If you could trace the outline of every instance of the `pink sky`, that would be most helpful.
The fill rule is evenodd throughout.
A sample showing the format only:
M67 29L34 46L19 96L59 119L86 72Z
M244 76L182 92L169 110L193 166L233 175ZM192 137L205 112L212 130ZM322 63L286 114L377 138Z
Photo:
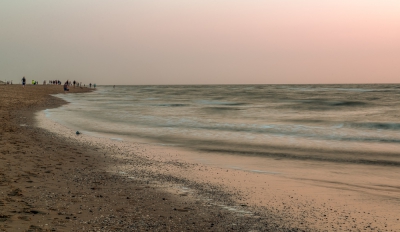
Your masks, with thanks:
M19 81L23 75L34 80L73 79L101 84L264 84L339 83L399 83L400 72L400 1L375 1L369 0L340 1L309 0L299 1L271 0L245 0L161 1L118 0L88 1L77 0L63 1L40 0L30 1L19 1L5 0L0 3L0 79Z

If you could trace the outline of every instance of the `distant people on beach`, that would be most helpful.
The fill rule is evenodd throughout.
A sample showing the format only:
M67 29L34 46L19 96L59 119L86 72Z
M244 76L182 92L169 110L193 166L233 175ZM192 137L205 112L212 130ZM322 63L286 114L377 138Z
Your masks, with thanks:
M94 82L94 88L96 88L96 84Z
M68 86L69 85L69 81L67 80L64 85L64 93L67 91L69 91Z
M91 89L92 84L90 82L89 86Z
M115 88L115 85L113 85L113 88Z
M22 79L22 84L24 88L26 84L26 78L24 76Z

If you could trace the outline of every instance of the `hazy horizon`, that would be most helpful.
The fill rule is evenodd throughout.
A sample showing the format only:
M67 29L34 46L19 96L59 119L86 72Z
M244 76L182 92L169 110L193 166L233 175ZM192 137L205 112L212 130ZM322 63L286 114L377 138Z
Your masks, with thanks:
M274 84L397 83L400 76L400 1L391 0L383 1L360 0L350 1L320 1L314 0L294 1L222 0L194 2L180 0L172 1L114 1L74 0L62 2L46 0L26 1L3 0L0 4L0 80L12 80L17 84L24 75L29 80L75 80L85 83L94 82L100 85L156 85L229 84Z

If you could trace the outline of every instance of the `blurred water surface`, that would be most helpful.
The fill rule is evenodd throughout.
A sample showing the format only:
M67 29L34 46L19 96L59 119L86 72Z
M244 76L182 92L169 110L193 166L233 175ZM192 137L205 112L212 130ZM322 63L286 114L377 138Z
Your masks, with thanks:
M115 86L102 86L92 93L78 94L61 94L57 96L72 103L56 109L45 110L48 117L70 128L113 138L119 137L144 140L153 143L158 143L206 152L214 152L250 156L270 157L280 159L320 160L331 162L356 163L372 165L393 165L400 166L400 109L399 105L400 93L400 85L377 85L216 85L194 86Z

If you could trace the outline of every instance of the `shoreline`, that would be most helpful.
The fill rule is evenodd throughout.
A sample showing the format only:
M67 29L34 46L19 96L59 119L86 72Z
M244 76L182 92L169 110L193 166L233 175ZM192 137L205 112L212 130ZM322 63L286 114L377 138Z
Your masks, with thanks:
M151 144L129 142L124 140L116 141L111 138L103 137L95 137L83 134L81 138L87 142L105 146L115 147L119 152L114 157L120 162L109 171L130 178L146 173L143 177L150 180L153 186L178 195L192 195L198 199L239 214L241 216L262 218L272 223L277 223L272 231L283 230L276 225L282 225L286 228L294 228L307 231L315 231L372 230L397 229L398 202L399 192L385 180L385 169L397 170L396 167L375 167L375 175L379 174L380 178L369 175L370 169L366 170L369 166L333 164L326 162L298 162L251 157L246 157L246 163L242 157L212 154L213 163L199 162L207 158L207 154L199 156L192 152L174 147ZM273 171L265 171L250 169L245 170L220 164L233 161L236 157L236 164L247 164L264 162L265 166L273 167ZM145 167L133 164L134 156L146 159L148 163ZM353 186L342 179L350 176L361 184ZM64 129L56 129L73 137L73 131L59 124ZM381 187L372 188L374 184L380 183ZM160 184L160 180L170 184L165 184ZM216 189L211 191L209 186ZM327 175L336 175L331 178Z
M2 195L0 201L5 205L12 201L23 210L13 212L0 210L3 220L0 224L0 230L10 230L19 224L23 224L25 229L31 227L51 230L51 226L58 231L79 231L86 230L123 231L142 230L161 231L169 230L220 231L294 231L298 230L313 231L374 230L398 229L398 210L393 209L400 191L388 191L394 197L392 200L371 202L369 195L383 191L396 189L387 186L377 190L369 190L361 186L348 186L344 190L345 183L332 183L343 177L359 173L359 177L365 174L365 170L356 165L332 166L322 162L318 163L322 168L316 167L314 163L300 162L307 167L299 168L299 164L283 160L265 159L265 166L273 167L271 173L253 172L246 170L237 170L221 166L228 156L222 155L214 157L220 164L216 165L199 162L199 158L207 157L207 153L200 156L181 149L138 143L131 143L103 138L95 138L84 135L76 136L73 131L47 119L40 119L40 112L45 108L31 103L33 107L10 111L17 112L10 125L14 127L7 141L10 145L8 149L15 157L1 156L6 162L1 161L0 177L14 181L7 181L8 189L0 183ZM21 150L27 154L31 153L27 163L32 162L31 168L17 175L3 165L9 162L10 166L16 167L28 158L20 155ZM45 107L57 107L67 103L55 97L48 96ZM19 138L13 138L13 134L21 135L30 146L26 147L20 144ZM325 169L338 172L332 179L327 178ZM24 113L32 122L22 127ZM261 162L256 158L248 159L248 166L253 162ZM230 156L233 162L242 162L239 155L236 160ZM34 206L29 208L42 213L34 213L28 210L29 205ZM43 189L53 193L45 195L41 193ZM320 177L306 179L307 175ZM32 126L34 120L40 127ZM350 173L348 169L355 169ZM42 217L38 220L38 214Z
M341 230L359 228L364 229L373 228L377 229L390 228L396 229L397 218L400 195L396 185L399 168L390 166L372 166L352 163L347 164L310 160L301 161L297 160L254 157L222 154L209 152L200 152L180 147L149 143L129 137L116 135L97 138L89 131L87 138L100 145L107 144L117 147L123 153L118 155L118 159L122 160L116 172L122 171L126 175L137 173L139 168L144 174L150 171L160 177L169 177L162 180L167 182L173 179L177 182L184 183L186 188L194 192L198 189L199 195L205 195L207 199L212 199L204 189L197 187L201 185L207 185L218 186L225 194L231 198L230 210L235 212L242 211L252 211L257 214L269 215L263 218L274 217L273 221L277 221L290 227L311 230ZM151 165L142 168L129 163L133 156L139 156L151 161ZM227 208L226 204L217 201L216 204L223 208ZM112 137L121 137L120 141L114 141ZM72 133L67 127L65 134ZM246 205L246 209L240 209L241 205Z
M28 86L24 89L20 86L11 87L5 85L1 90L0 114L2 118L0 156L0 231L158 231L178 231L185 230L202 231L207 230L214 231L277 230L275 226L287 230L283 225L263 224L259 217L239 217L228 210L212 204L208 204L191 197L168 192L156 187L144 178L150 172L138 172L139 178L133 179L107 172L107 168L118 165L118 160L103 153L107 148L109 153L118 151L110 147L97 147L92 144L86 144L62 137L35 126L34 113L47 108L56 107L67 103L48 94L62 93L62 89L50 86ZM136 164L145 167L152 163L148 160L137 157Z

